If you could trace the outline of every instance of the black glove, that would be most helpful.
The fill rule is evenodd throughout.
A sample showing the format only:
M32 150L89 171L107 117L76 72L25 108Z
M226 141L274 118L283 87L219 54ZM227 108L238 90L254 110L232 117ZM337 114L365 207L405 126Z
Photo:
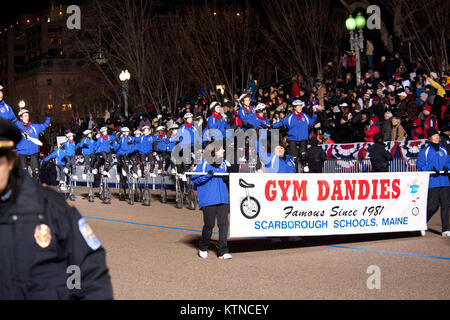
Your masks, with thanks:
M213 176L214 174L213 170L209 170L208 172L208 176L209 175Z
M443 169L444 172L443 175L448 176L449 174L448 170L449 170L447 166L444 166Z
M45 108L44 113L45 117L49 117L50 115L50 110L47 108Z
M110 147L110 150L113 154L114 152L114 148L112 147Z
M440 173L438 169L435 168L437 167L433 167L433 171L436 172L431 176L436 177L437 177L441 174Z
M224 182L225 183L229 183L229 176L223 176L222 178Z
M128 141L127 144L129 145L133 144L133 141Z
M87 144L83 144L82 147L83 148L88 148L88 145Z

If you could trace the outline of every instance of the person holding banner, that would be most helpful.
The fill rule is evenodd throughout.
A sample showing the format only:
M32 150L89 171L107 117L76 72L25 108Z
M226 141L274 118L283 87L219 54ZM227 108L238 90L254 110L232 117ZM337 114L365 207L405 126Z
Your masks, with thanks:
M225 151L221 142L216 141L209 144L205 150L206 157L197 166L195 172L200 174L192 176L192 182L197 186L197 190L199 206L203 213L204 224L200 241L199 242L199 256L202 258L207 258L209 245L216 218L219 230L219 246L218 251L219 259L231 259L232 257L229 253L227 243L229 202L228 191L228 176L219 176L214 174L227 173L227 164L224 159L224 155Z
M427 132L429 144L425 148L420 151L417 163L417 167L419 171L434 171L435 173L430 176L427 207L427 221L429 221L441 206L442 237L450 237L449 215L450 207L450 184L448 174L450 163L450 158L445 148L440 145L440 139L438 131L434 128L430 128ZM439 173L442 171L444 172L443 174Z

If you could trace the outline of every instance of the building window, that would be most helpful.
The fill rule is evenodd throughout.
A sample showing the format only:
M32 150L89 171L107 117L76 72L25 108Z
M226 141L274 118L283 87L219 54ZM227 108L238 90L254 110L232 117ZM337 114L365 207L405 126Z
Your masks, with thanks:
M47 110L52 110L53 109L53 105L52 104L48 104L47 108L49 109Z
M52 85L52 79L47 79L47 85L50 86Z

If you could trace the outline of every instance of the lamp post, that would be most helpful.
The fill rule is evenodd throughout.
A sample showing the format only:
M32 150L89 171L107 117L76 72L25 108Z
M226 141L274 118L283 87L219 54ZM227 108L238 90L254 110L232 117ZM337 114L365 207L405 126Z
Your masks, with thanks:
M351 51L355 52L356 56L356 78L357 84L359 87L361 80L361 61L360 54L364 48L364 43L363 28L365 27L366 21L362 14L358 13L356 17L357 18L353 18L351 14L345 23L347 29L350 33L350 39ZM356 34L355 31L357 28L358 32Z
M130 80L131 76L128 70L122 70L122 71L119 76L119 78L122 83L122 94L124 98L124 112L126 119L128 116L128 81Z
M19 108L22 109L26 107L26 104L24 100L20 100L18 104Z

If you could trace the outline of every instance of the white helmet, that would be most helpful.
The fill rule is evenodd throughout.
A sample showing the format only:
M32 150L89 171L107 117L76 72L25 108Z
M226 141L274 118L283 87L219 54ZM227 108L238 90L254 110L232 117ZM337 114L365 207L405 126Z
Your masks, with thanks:
M26 109L21 109L18 113L19 118L22 114L26 113L28 113L30 112Z
M166 127L165 129L165 126L158 126L156 130L157 131L165 131Z
M256 107L255 106L255 111L263 110L267 108L267 106L263 103L258 103Z
M85 136L91 133L93 131L89 130L85 130L83 133L84 136L85 134Z
M121 130L121 132L130 132L130 129L127 127L123 127Z
M193 114L191 113L187 113L184 115L184 119L193 118Z
M210 110L215 110L213 109L217 106L221 106L221 104L219 102L215 101L211 103L210 106Z
M293 101L292 105L295 106L300 106L304 107L305 105L306 104L302 101L300 100L297 100Z

